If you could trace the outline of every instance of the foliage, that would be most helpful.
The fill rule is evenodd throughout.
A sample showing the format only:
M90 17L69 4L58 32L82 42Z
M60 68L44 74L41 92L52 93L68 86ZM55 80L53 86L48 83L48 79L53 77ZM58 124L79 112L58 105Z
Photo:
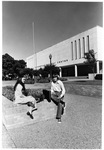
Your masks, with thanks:
M98 80L102 80L102 74L96 74L95 79Z
M49 83L50 81L50 79L46 77L44 78L42 78L37 81L39 83Z
M14 101L14 91L13 86L5 86L7 87L3 87L2 90L2 95L9 99L9 100Z
M25 84L34 84L35 82L35 80L33 79L27 79L25 82Z
M14 93L13 86L5 86L7 87L3 87L2 90L2 95L9 99L9 100L14 101ZM43 94L42 89L27 89L28 96L30 95L33 96L37 101L38 98L42 98Z
M67 81L67 78L63 77L58 78L62 81Z
M31 68L26 68L26 62L23 60L16 60L10 56L10 55L6 53L6 54L2 56L2 79L7 80L5 79L10 79L8 80L16 78L21 75L26 75L30 80L30 78L32 79L33 77L37 77L40 79L36 81L39 81L41 79L41 81L39 82L44 82L43 80L44 80L46 79L42 79L41 78L45 78L49 76L51 72L51 76L53 74L59 74L59 67L57 67L53 64L49 65L47 65L43 68L37 69L39 70L34 70ZM48 82L48 80L46 81L45 82ZM33 81L32 82L33 84Z
M95 57L95 54L93 49L91 50L88 51L90 52L84 53L84 57L86 60L84 63L88 65L91 71L91 73L92 73L96 72L94 70L95 65L97 61Z
M28 78L33 78L33 69L31 68L25 68L21 70L20 73L20 74L28 76L26 77Z
M49 76L47 75L51 74L49 73L52 72L52 74L59 74L59 67L57 67L53 64L49 65L45 65L45 67L43 68L41 68L37 70L33 70L33 75L35 76L39 76L41 79L41 77L45 78Z
M59 74L59 70L60 72L59 67L57 67L53 64L50 65L46 65L44 68L44 71L48 73L46 74L50 74L50 69L52 72L52 74Z
M5 55L2 55L2 78L5 79L14 78L20 75L21 71L26 67L26 62L23 60L16 60L10 56L10 55L6 53Z

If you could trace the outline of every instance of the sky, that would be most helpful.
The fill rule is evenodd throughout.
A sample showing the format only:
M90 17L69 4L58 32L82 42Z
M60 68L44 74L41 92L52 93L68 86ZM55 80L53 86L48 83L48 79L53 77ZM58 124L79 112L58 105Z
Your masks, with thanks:
M2 54L8 53L12 57L17 60L23 59L24 61L28 57L38 52L67 39L78 34L96 26L103 26L103 3L101 2L74 2L66 1L68 2L60 1L55 2L53 1L49 2L47 1L41 2L37 1L2 1ZM33 21L34 23L34 29L33 26ZM33 37L34 34L34 39ZM32 45L34 44L35 46Z

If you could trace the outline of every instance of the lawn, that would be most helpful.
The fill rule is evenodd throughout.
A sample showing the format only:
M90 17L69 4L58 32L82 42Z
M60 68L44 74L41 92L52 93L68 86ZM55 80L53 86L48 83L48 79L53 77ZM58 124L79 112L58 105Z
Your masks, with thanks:
M67 93L71 94L80 95L94 97L102 97L102 81L100 80L93 80L95 81L89 80L81 80L79 81L67 81L63 82L65 86L66 92ZM27 88L28 95L31 95L37 99L41 97L42 97L42 90L45 88L50 88L50 83L36 83L34 84L26 84L26 88ZM6 97L10 100L12 101L14 100L14 96L13 85L6 85L6 83L4 87L2 87L2 95Z
M66 91L66 93L74 94L76 95L80 95L94 97L99 97L97 98L102 97L102 81L100 80L81 80L79 81L72 81L64 82L65 87Z
M84 85L102 85L102 80L79 80L77 81L68 81L65 83L71 84Z

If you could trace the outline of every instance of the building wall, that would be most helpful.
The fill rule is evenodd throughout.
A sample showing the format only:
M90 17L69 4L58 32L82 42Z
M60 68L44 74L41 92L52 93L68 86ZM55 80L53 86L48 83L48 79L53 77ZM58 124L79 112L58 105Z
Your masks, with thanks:
M72 37L53 46L39 52L38 53L31 56L27 58L27 67L33 68L36 69L34 68L40 69L38 68L45 67L43 66L50 63L49 55L52 54L52 63L56 64L55 65L60 67L69 66L81 64L85 61L84 56L84 52L88 52L90 50L88 49L93 49L96 54L95 57L100 60L101 59L99 54L97 53L100 52L102 48L101 44L102 44L100 39L102 39L102 28L98 26L95 27L79 34ZM35 62L34 60L35 58Z

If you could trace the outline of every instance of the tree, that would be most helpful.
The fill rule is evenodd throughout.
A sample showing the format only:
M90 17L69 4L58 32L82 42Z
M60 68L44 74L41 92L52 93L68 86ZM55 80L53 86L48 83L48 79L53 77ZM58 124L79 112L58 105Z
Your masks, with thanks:
M13 72L13 70L14 60L15 62L14 58L13 58L9 55L6 53L6 54L2 56L2 66L3 70L2 71L3 75L2 73L3 78L4 78L10 74L14 73Z
M20 75L22 70L26 67L26 62L23 60L15 60L13 67L14 72L18 77Z
M25 75L30 78L34 77L33 76L33 69L31 68L25 68L21 70L20 73L21 75Z
M23 60L16 60L8 54L7 53L4 55L2 55L2 75L4 80L8 75L9 77L9 75L13 78L19 75L21 70L25 68L26 66L26 62Z
M46 65L43 70L47 75L47 77L49 73L50 75L50 69L52 73L53 74L59 74L59 70L60 72L59 67L57 67L53 64L50 65Z
M90 69L90 73L95 73L95 67L97 60L96 61L94 50L93 49L91 50L88 51L90 52L84 53L84 58L87 60L83 63L87 64Z

